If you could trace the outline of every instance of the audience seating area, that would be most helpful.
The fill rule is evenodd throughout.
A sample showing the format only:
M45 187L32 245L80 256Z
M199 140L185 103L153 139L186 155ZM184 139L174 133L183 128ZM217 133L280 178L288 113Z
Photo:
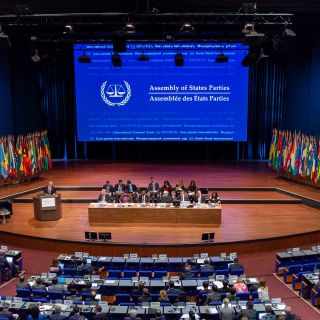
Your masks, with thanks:
M301 250L298 248L289 249L285 252L276 253L276 273L282 276L284 283L292 285L293 290L298 291L303 298L311 302L313 306L318 307L320 306L320 286L317 286L320 280L319 276L320 274L320 246L314 246L308 250Z
M79 305L85 317L89 319L94 315L94 306L99 304L111 319L122 319L132 308L136 308L139 318L150 318L154 317L155 310L159 310L168 319L178 319L191 310L207 319L217 319L224 298L228 297L236 315L246 306L247 301L251 301L259 319L259 314L265 314L265 303L259 300L257 291L259 279L246 277L242 266L238 261L236 253L228 255L222 254L217 257L210 257L206 254L198 254L191 257L168 257L164 255L149 257L139 257L133 253L122 257L97 257L82 253L77 253L73 255L59 255L50 268L49 272L31 276L27 281L31 286L31 288L17 288L17 295L10 304L12 309L19 307L18 314L22 313L35 303L41 303L41 308L50 314L56 304L60 304L66 316L72 312L72 306ZM282 314L286 306L279 298L264 302L272 306L276 315ZM232 287L240 278L247 287L248 292L238 292ZM204 290L207 285L212 289L217 290L218 296L214 300L208 299L208 291ZM38 278L47 287L40 290L32 288ZM57 291L48 289L57 279L57 286L63 286L62 290ZM161 290L167 291L168 300L164 301L159 299ZM236 264L237 268L236 273L232 266ZM213 270L201 270L205 268ZM8 301L8 297L3 299Z

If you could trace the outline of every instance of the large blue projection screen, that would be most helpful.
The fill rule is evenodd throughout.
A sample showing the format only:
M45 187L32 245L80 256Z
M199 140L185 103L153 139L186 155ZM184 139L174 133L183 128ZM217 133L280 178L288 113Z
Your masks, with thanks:
M239 43L177 42L127 42L127 53L121 53L122 67L114 67L111 60L113 49L112 44L74 44L74 51L77 121L78 140L83 141L245 141L247 137L248 71L240 65L246 49ZM228 63L216 63L214 58L222 52L229 57ZM184 67L175 66L175 54L181 52L184 58ZM78 58L84 53L91 58L91 63L79 63ZM151 59L148 61L138 61L142 51Z

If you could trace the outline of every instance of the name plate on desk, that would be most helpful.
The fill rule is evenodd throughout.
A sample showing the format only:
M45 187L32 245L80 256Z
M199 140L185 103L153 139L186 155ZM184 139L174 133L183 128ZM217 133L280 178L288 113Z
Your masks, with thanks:
M54 197L41 197L41 210L56 210L56 198Z

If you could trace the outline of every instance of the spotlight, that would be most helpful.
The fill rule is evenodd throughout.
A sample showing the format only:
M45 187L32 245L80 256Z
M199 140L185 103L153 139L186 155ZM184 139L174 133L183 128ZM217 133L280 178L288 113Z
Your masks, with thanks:
M228 61L228 56L227 56L221 52L215 59L215 62L218 63L227 63Z
M276 35L273 39L273 46L274 50L280 53L283 53L287 48L293 39L296 35L295 32L290 29L286 28L281 33Z
M150 59L144 52L143 50L141 54L141 55L137 57L137 60L140 61L149 61Z
M114 67L120 67L122 66L122 62L121 57L118 53L113 53L112 56L112 63Z
M255 31L254 28L254 24L252 23L247 23L242 30L242 33L247 34L251 33L251 32Z
M64 28L63 33L64 35L68 35L73 33L73 26L71 25L65 25Z
M130 23L128 23L124 26L123 31L123 32L128 33L135 33L135 28L134 24Z
M35 63L39 63L41 60L41 58L38 53L38 49L35 49L35 52L33 56L31 56L31 60Z
M180 30L180 32L189 33L195 32L195 28L189 23L184 23L186 24L183 24Z
M246 34L244 39L243 44L248 45L254 47L260 46L266 41L265 34L261 33L259 33L253 30L254 31L251 31Z
M78 57L78 62L81 63L91 63L91 59L84 51L81 56Z
M176 53L175 58L175 65L180 67L184 65L184 57L182 53Z

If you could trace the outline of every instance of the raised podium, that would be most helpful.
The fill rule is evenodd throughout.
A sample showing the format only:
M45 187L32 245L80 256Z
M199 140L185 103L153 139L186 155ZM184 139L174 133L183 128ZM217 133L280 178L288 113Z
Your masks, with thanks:
M34 217L36 220L43 221L51 221L58 220L62 217L61 202L61 195L59 194L55 196L42 194L34 197L33 198L34 213Z

